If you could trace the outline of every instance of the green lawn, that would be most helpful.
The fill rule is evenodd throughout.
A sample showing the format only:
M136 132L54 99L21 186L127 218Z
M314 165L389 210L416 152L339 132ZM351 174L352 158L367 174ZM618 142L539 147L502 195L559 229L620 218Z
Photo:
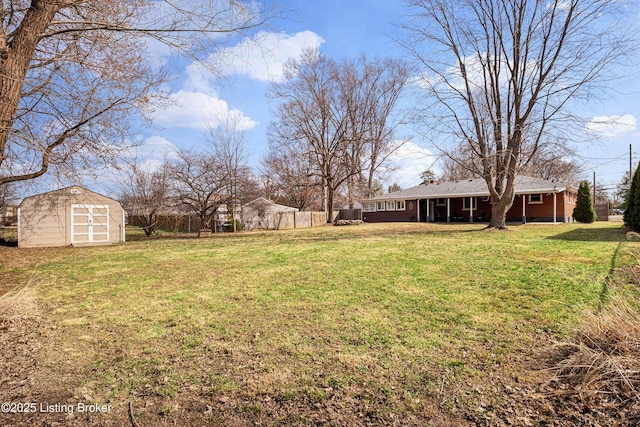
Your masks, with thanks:
M550 339L562 339L570 334L585 310L597 309L616 253L639 244L625 242L620 224L599 223L590 225L516 225L506 232L484 231L481 225L394 224L320 228L279 232L221 234L209 239L165 238L132 241L115 247L26 250L5 247L0 274L0 292L31 281L36 290L41 320L38 324L43 342L36 356L51 388L71 390L67 400L82 399L111 404L115 409L108 415L100 415L100 422L126 422L129 401L141 426L180 423L187 425L318 425L427 425L441 419L479 419L477 408L483 400L499 399L501 390L492 387L494 374L508 374L529 369L522 361Z

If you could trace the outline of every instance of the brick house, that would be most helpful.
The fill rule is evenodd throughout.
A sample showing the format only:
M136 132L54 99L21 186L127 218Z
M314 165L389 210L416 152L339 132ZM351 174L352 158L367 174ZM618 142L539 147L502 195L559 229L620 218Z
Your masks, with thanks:
M361 201L363 220L367 222L489 222L491 215L490 195L484 178L447 182L436 182L390 193ZM515 183L515 197L513 205L507 213L507 222L571 222L577 196L577 189L567 185L548 180L523 176L517 176Z

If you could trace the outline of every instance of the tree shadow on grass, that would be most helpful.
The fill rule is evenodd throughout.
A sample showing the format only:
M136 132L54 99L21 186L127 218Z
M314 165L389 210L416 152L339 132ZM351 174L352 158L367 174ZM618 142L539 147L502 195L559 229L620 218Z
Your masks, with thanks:
M603 281L599 297L598 312L604 308L609 296L609 290L616 275L616 269L618 265L618 260L623 243L630 239L627 234L628 230L624 227L613 228L599 227L595 226L575 229L567 232L548 237L547 239L582 242L613 242L618 243L611 259L609 271Z
M572 230L548 237L548 239L555 240L590 242L620 242L626 240L625 233L627 230L622 227L618 228L602 227L586 227Z

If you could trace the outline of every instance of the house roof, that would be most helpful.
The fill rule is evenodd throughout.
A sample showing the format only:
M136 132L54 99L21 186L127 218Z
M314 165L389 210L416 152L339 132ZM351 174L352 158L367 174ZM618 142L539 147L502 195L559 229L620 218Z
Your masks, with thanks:
M483 178L472 179L428 184L397 191L375 197L367 200L378 200L436 198L481 197L490 195L486 182ZM559 183L549 180L524 176L517 176L515 180L515 194L522 194L553 193L558 193L572 188L565 184Z
M243 205L245 207L251 206L255 204L265 206L270 206L279 210L284 211L298 211L299 209L283 205L277 204L274 202L263 197L258 198L253 200Z

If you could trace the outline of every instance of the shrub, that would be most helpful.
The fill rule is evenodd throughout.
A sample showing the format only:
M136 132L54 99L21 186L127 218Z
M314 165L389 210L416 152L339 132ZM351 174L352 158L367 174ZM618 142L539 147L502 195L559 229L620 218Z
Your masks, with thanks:
M640 397L637 391L640 387L640 314L637 308L621 296L615 296L604 310L599 313L587 315L582 328L578 332L580 341L568 344L573 350L568 358L562 361L555 369L562 393L573 394L589 408L606 408L624 414L638 416L637 406L640 402Z
M636 231L640 231L640 165L635 172L625 202L626 208L623 215L624 222L626 226Z
M595 221L597 217L594 208L592 204L590 192L588 183L584 181L580 183L577 198L576 205L573 212L573 216L576 221L583 223L591 223Z

